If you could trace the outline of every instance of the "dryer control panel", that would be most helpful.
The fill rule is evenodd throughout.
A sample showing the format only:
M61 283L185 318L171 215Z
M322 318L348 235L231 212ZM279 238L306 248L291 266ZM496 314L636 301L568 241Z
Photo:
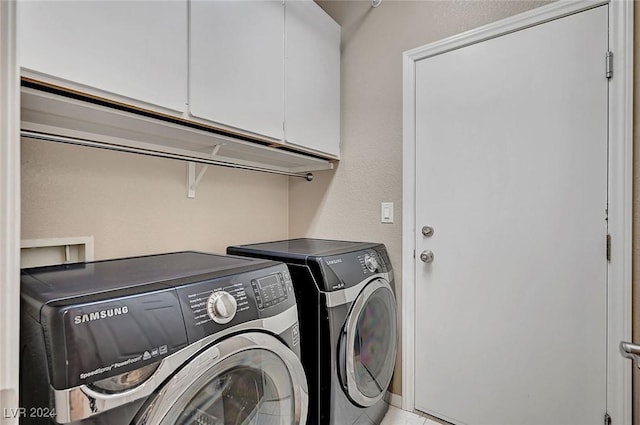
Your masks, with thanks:
M389 258L383 244L382 245L369 249L330 256L320 257L315 257L310 263L312 273L318 273L316 280L325 286L319 290L330 292L345 289L357 285L365 279L379 273L393 273Z

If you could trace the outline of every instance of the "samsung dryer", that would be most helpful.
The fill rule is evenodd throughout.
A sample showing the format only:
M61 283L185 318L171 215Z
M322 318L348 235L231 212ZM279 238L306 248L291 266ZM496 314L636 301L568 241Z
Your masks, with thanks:
M298 301L303 363L308 378L310 394L309 425L379 424L388 408L385 398L394 370L397 348L397 325L393 270L385 248L383 244L312 239L296 239L275 242L229 247L227 253L287 262Z
M299 332L295 297L287 268L283 263L192 252L181 252L141 257L27 269L22 271L21 284L22 313L21 330L20 400L23 408L18 413L23 424L60 423L114 425L189 424L212 425L235 424L297 425L305 423L308 399L306 378L299 357Z

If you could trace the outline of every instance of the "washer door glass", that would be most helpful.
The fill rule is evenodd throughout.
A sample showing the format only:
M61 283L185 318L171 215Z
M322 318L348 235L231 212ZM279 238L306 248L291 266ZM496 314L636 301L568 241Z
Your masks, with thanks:
M161 389L147 404L135 421L137 425L299 425L306 422L308 398L308 390L303 368L296 354L274 337L263 333L249 332L233 336L207 348L189 361L176 373L162 385Z
M286 366L280 358L273 353L265 350L254 349L227 358L189 387L175 403L161 423L168 425L224 425L228 424L247 425L275 425L294 424L293 386Z
M394 368L397 348L396 306L394 295L387 281L380 279L369 283L357 298L347 319L346 330L346 347L345 360L347 392L350 398L355 402L363 406L369 406L374 404L383 397L391 381Z

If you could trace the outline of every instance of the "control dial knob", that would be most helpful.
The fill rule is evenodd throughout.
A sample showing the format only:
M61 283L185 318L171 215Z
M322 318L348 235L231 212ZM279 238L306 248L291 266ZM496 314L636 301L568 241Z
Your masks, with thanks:
M377 260L374 256L367 254L366 254L364 258L365 265L369 271L374 272L378 269L379 265L379 264Z
M212 293L207 302L207 311L212 320L220 324L225 324L231 321L235 316L237 309L237 303L234 297L226 291L218 291L213 293Z

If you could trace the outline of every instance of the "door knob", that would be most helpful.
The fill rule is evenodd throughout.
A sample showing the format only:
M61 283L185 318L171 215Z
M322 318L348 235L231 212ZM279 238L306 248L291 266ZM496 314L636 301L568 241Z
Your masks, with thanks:
M434 232L434 228L432 226L428 225L422 227L422 233L424 237L429 237L433 236Z
M434 258L434 256L433 252L429 250L424 250L420 255L420 260L425 263L429 263L433 262Z
M622 341L620 344L620 348L621 354L625 357L630 359L634 361L637 367L640 368L640 345L633 344L628 342Z

